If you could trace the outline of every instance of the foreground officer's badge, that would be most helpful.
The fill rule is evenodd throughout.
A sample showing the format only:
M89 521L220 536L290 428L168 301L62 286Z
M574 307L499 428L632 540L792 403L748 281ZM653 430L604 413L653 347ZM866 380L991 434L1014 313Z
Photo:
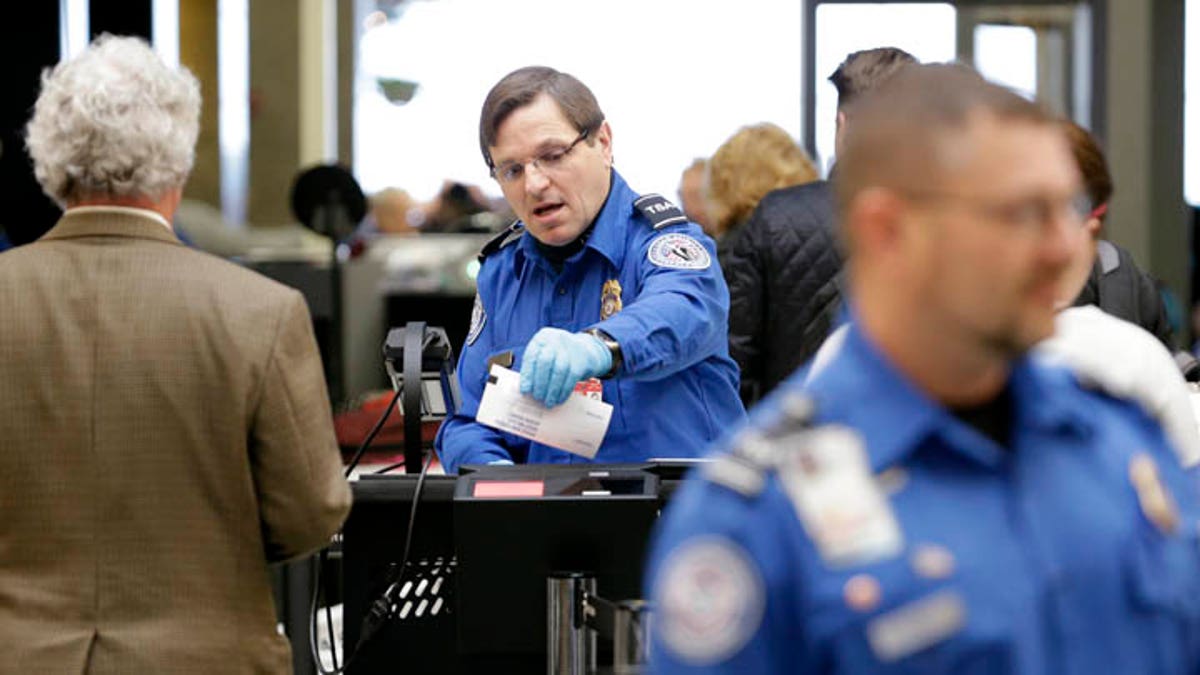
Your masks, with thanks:
M622 310L623 306L621 296L622 288L618 280L612 279L605 282L602 289L600 320L605 320L609 318Z
M1172 497L1159 477L1157 466L1152 458L1144 452L1140 452L1131 459L1129 465L1129 474L1131 482L1136 491L1140 507L1146 518L1165 534L1173 534L1179 527L1179 515Z

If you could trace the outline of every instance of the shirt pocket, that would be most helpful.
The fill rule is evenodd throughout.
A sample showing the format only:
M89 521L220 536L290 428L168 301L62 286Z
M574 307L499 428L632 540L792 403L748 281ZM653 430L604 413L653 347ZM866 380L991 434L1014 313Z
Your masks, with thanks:
M1132 608L1130 631L1144 631L1143 638L1156 643L1151 652L1165 661L1161 665L1164 672L1186 669L1191 672L1200 665L1200 605L1200 539L1195 521L1180 519L1177 532L1165 533L1144 518L1140 518L1123 553L1123 570ZM1187 659L1187 665L1175 661L1179 658Z
M1126 547L1124 564L1128 587L1134 605L1141 610L1183 616L1200 616L1200 588L1197 583L1197 576L1200 571L1200 546L1194 529L1180 525L1181 532L1168 536L1147 523L1140 523L1135 529L1130 545Z

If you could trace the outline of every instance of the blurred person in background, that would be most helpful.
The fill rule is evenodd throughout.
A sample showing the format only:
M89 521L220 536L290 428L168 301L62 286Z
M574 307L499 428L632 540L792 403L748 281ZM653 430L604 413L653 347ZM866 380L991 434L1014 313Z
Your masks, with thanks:
M718 247L718 259L729 283L730 254L736 247L736 241L743 225L765 195L774 190L811 182L820 179L816 167L807 154L785 130L772 123L762 123L741 128L720 146L709 161L707 195L713 235ZM737 311L739 307L731 307L731 312Z
M1087 200L1083 225L1086 235L1062 281L1054 336L1039 344L1038 351L1063 361L1085 381L1103 388L1111 393L1137 401L1162 424L1184 466L1190 468L1200 464L1200 433L1190 399L1190 391L1176 361L1159 337L1135 323L1092 304L1079 304L1077 299L1090 283L1096 289L1098 247L1109 242L1101 239L1104 209L1112 193L1112 182L1102 150L1090 132L1069 120L1060 122L1084 181ZM1136 281L1139 287L1144 276L1130 265L1128 276L1122 273L1126 281Z
M708 210L707 195L707 184L708 160L701 158L697 158L682 172L678 192L682 209L689 220L701 226L702 230L711 237L716 238L716 233L712 225L712 220Z
M1174 350L1173 333L1163 298L1153 277L1139 268L1128 251L1105 238L1105 229L1110 201L1115 189L1105 155L1096 140L1083 128L1068 122L1063 127L1071 142L1076 159L1084 176L1092 206L1086 225L1092 239L1094 252L1090 272L1073 304L1077 306L1095 305L1105 312L1140 326L1152 334L1169 350Z
M411 222L412 215L417 215L417 220L423 220L423 216L416 213L420 211L420 206L405 190L394 187L389 187L375 193L370 199L370 213L376 229L380 234L395 234L404 235L415 234L420 231Z
M834 213L831 183L822 180L773 191L763 198L729 250L728 266L722 267L730 286L730 352L741 371L740 394L747 407L764 396L812 356L837 323L842 297L840 273L842 261L834 235ZM835 146L840 157L843 137L853 124L853 106L859 98L888 79L903 66L917 62L909 53L888 46L851 53L829 78L838 91Z

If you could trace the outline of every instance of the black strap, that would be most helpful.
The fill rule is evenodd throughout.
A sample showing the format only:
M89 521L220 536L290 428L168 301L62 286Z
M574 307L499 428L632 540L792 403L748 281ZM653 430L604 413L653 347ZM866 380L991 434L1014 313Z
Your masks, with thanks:
M519 219L515 221L485 244L478 256L477 260L481 263L488 257L498 251L511 242L516 240L524 232L524 226Z
M404 460L406 473L417 474L421 472L423 455L421 428L421 398L423 386L422 377L422 357L426 324L423 320L406 323L405 330L403 365L403 386L402 409L404 432Z

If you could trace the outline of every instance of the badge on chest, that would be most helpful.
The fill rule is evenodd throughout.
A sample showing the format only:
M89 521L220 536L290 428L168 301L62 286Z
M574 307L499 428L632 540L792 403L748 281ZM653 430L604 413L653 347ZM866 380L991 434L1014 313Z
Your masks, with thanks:
M851 430L843 427L827 426L791 435L778 441L794 446L786 453L779 474L781 484L789 497L803 526L826 564L832 569L865 564L899 555L904 548L904 539L891 505L872 473L861 438Z
M621 295L622 291L621 285L617 279L610 279L604 283L602 290L600 320L605 320L613 316L622 310L623 304Z

